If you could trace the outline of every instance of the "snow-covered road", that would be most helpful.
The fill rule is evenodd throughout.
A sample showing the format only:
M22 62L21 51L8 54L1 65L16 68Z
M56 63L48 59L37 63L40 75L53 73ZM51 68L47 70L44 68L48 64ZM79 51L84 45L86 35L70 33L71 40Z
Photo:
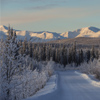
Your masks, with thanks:
M76 73L74 72L76 71L61 71L57 72L58 75L57 88L56 90L50 93L40 96L33 98L27 99L30 100L100 100L100 87L96 87L91 84L87 79L85 79L80 75Z

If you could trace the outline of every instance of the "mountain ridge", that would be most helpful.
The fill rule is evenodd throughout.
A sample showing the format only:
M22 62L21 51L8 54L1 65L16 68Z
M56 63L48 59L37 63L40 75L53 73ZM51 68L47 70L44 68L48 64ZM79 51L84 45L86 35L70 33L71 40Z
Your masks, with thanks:
M100 37L100 29L92 26L89 27L81 28L74 31L70 31L62 33L61 36L68 38L72 38L81 37ZM96 33L97 33L97 34L96 35Z
M62 39L70 38L85 37L93 37L91 38L96 37L94 38L100 37L100 29L92 26L87 27L82 28L72 31L71 31L60 33L45 31L41 31L37 32L29 31L24 30L24 31L13 29L17 31L16 32L18 39L24 40L26 36L27 38L27 39L32 41L35 42L43 42ZM0 39L1 37L5 38L7 35L8 27L4 25L0 25Z

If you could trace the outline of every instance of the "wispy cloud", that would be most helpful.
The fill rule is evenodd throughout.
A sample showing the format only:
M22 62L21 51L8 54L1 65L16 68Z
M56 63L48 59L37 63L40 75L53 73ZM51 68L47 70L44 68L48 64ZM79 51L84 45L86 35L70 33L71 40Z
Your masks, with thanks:
M53 0L49 1L45 0L30 0L28 1L35 2L41 2L41 4L39 5L34 5L30 7L26 7L27 10L44 10L53 8L58 7L62 4L66 3L68 0Z
M27 10L41 10L53 8L57 6L57 4L48 4L46 5L38 6L32 7L28 7Z
M87 9L85 8L54 8L52 9L44 10L37 12L35 12L31 13L33 12L28 12L26 13L25 11L21 11L16 13L11 16L9 15L10 16L1 17L2 22L0 23L3 24L9 24L7 23L14 24L19 24L32 22L36 22L45 20L54 19L65 19L63 18L68 19L76 19L81 18L81 19L86 17L93 16L99 13L100 13L100 10L96 11L92 9L92 11L87 11Z

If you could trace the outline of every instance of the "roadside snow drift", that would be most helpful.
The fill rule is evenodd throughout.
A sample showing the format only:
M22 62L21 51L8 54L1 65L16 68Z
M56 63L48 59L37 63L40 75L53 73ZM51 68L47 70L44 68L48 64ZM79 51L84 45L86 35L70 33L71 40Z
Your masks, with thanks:
M49 80L46 84L44 88L40 90L33 96L29 98L25 99L26 100L33 100L33 99L42 95L45 95L52 92L57 89L57 75L55 74L51 76Z
M89 75L85 74L75 71L75 73L81 76L85 79L91 84L94 86L99 87L100 87L100 81L97 79L96 79L94 75Z

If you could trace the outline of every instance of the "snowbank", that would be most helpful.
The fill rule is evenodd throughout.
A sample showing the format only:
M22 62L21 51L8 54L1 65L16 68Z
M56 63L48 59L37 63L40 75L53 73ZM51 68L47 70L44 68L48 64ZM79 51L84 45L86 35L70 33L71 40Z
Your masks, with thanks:
M45 95L52 92L57 89L57 74L55 72L55 74L51 76L49 80L46 84L44 88L40 90L33 96L26 99L23 100L32 100L32 99L42 95Z
M94 75L89 75L81 73L77 71L75 71L75 73L81 76L85 79L91 84L94 86L99 87L100 87L100 81L96 79Z

